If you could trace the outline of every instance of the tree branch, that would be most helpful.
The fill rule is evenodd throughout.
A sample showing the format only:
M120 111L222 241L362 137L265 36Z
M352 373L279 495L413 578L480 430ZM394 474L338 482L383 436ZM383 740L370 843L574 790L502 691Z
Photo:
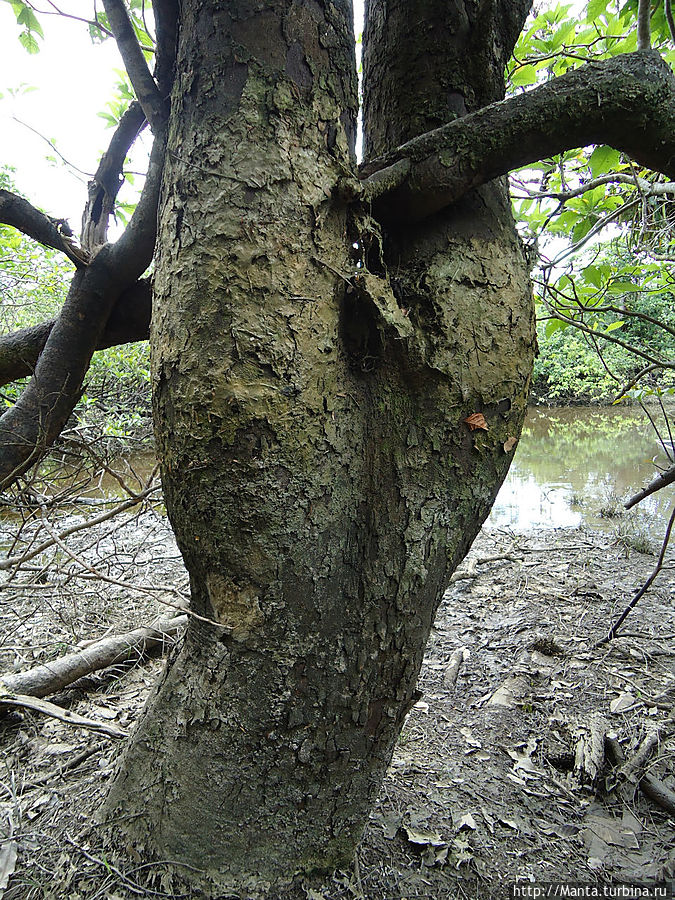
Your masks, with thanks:
M30 467L54 441L66 423L80 395L82 383L95 348L99 343L109 316L121 293L140 277L151 261L155 244L157 209L164 156L165 136L163 132L156 136L150 158L146 182L137 207L127 228L116 244L104 246L87 267L76 272L61 313L51 330L43 351L38 360L33 377L16 404L0 416L0 488L5 488Z
M179 0L154 0L153 6L156 34L156 62L154 76L159 88L162 97L169 97L174 78L179 22Z
M651 47L651 33L650 29L651 9L651 4L652 0L638 0L637 35L637 50L649 50Z
M40 211L26 200L10 191L0 188L0 223L9 225L44 245L62 251L78 268L87 265L89 258L88 254L73 243L73 233L65 219L56 219Z
M644 488L630 498L624 505L627 510L630 509L648 496L675 482L675 464L668 469L660 474L655 478Z
M371 199L376 217L386 222L416 221L441 209L463 196L466 192L512 170L563 151L593 143L605 143L628 154L640 164L675 178L675 76L656 51L642 51L588 64L525 93L491 105L419 137L363 167L361 173L367 197Z
M99 350L129 342L145 340L149 337L149 327L151 314L152 292L150 280L140 280L123 292L112 311L101 337L95 349ZM32 374L56 320L54 319L35 326L26 328L0 337L0 386Z
M135 92L150 126L155 133L163 128L167 118L167 106L149 69L123 2L119 0L103 0L103 5L125 66Z
M133 101L120 119L111 140L107 150L102 157L96 172L88 187L88 200L83 214L81 240L82 246L92 254L99 247L106 243L109 217L113 212L117 195L123 182L122 172L127 153L146 123L146 118L139 101Z

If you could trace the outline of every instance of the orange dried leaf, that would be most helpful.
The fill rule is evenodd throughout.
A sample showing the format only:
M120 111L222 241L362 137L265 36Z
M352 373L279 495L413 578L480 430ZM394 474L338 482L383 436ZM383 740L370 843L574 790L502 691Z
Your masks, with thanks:
M503 445L503 448L506 453L508 453L514 448L517 443L517 437L509 437Z
M487 421L482 413L474 413L463 420L472 431L477 429L488 430Z

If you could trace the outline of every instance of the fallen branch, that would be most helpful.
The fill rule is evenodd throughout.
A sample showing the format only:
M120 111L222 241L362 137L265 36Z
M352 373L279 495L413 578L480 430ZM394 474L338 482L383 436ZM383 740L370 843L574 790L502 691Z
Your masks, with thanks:
M93 720L58 706L53 703L27 695L17 694L1 694L0 699L0 706L25 708L57 719L67 724L83 728L118 739L123 739L127 737L127 732L114 726Z
M468 657L469 652L465 647L461 647L452 652L449 664L444 676L443 681L444 685L450 690L454 690L458 677L461 666Z
M20 673L5 675L0 683L11 695L27 695L40 698L56 693L84 676L124 661L136 659L153 651L162 650L169 644L173 644L187 622L187 615L181 615L169 620L159 619L151 625L137 628L127 633L102 639L82 649L50 662Z
M663 809L671 815L675 815L675 792L666 787L662 782L650 775L643 774L637 782L641 791ZM609 737L605 737L605 744L607 756L614 766L623 767L626 763L626 758L617 739Z

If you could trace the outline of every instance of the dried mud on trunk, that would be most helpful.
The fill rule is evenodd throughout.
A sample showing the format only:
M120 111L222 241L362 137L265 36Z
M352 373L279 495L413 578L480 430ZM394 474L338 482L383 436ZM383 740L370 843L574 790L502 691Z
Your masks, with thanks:
M578 530L521 535L485 530L448 589L433 630L420 681L421 698L408 717L354 866L322 883L299 885L287 895L312 900L506 897L512 881L651 882L672 876L675 847L673 820L629 781L618 785L610 764L597 757L597 735L614 734L629 758L647 735L666 724L675 699L675 620L672 569L664 572L626 624L624 634L606 647L593 648L654 565L654 557L628 550L608 534ZM145 860L110 860L100 847L93 821L119 751L119 743L28 713L9 713L0 721L2 843L0 847L0 894L6 872L5 899L191 897ZM81 714L130 728L162 664L156 661L141 667L119 670L91 680L87 690L71 690L54 699ZM675 739L664 730L646 770L672 791L675 787ZM180 578L170 540L157 541L171 565L149 555L157 579ZM113 605L92 615L92 639L105 632L107 612L117 622ZM160 608L150 599L135 614L149 618ZM49 639L58 640L58 617L50 614ZM34 611L32 620L39 638L41 615ZM49 609L57 608L59 596L51 596ZM28 596L24 612L37 608ZM15 614L20 621L20 600L15 599Z

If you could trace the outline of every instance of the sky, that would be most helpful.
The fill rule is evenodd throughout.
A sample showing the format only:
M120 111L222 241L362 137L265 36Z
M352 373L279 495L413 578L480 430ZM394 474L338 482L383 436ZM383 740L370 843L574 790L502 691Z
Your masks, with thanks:
M112 134L98 114L113 95L117 77L114 70L124 67L113 41L93 46L83 23L53 15L44 15L39 18L45 34L39 54L29 55L19 42L15 16L10 5L0 1L0 165L13 166L15 185L29 200L53 216L68 219L74 231L79 234L81 216L86 198L86 184ZM55 154L45 141L45 137L53 141L66 159L84 172L47 162L46 156ZM79 0L62 0L58 8L81 16L90 5ZM354 0L357 35L362 30L363 0ZM30 86L33 90L12 95L23 86ZM43 137L31 132L27 126L36 129Z

